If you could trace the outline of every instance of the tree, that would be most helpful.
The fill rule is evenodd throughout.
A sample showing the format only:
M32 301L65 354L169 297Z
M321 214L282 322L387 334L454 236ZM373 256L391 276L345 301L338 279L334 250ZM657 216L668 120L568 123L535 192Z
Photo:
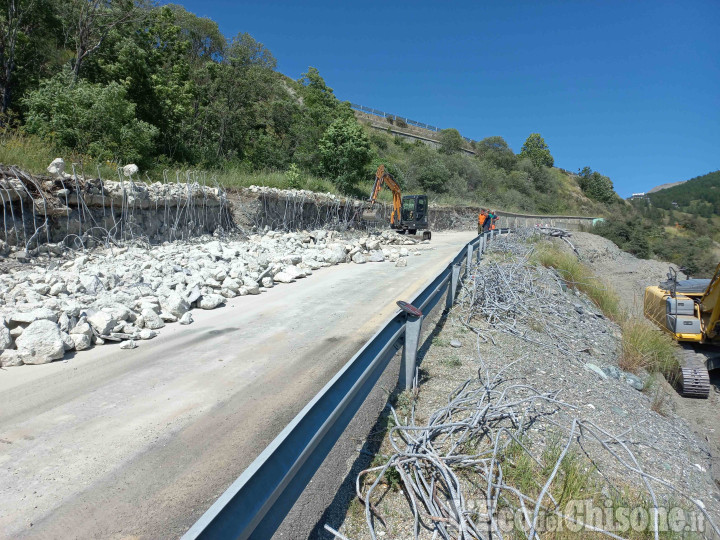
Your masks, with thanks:
M328 128L319 143L320 162L324 175L330 178L342 192L348 194L352 193L357 183L364 178L368 165L372 158L372 153L369 140L364 130L354 118L340 118L333 122Z
M474 144L479 158L488 161L497 167L503 168L507 171L511 171L516 166L516 156L502 136L490 136Z
M72 61L72 70L75 81L79 76L82 64L89 56L98 51L112 30L123 23L134 18L142 18L145 14L145 10L141 10L135 0L62 0L58 3L60 19L63 23L66 42L73 47L75 55Z
M554 163L554 159L550 153L549 149L542 136L538 133L532 133L527 139L523 145L521 150L520 157L523 158L527 157L537 166L541 166L552 167Z
M0 125L2 125L15 97L21 97L25 89L36 86L39 78L44 74L49 59L57 56L58 43L57 38L59 24L49 0L5 0L0 2L2 9L0 13Z
M338 119L354 119L354 115L348 103L339 101L333 93L333 89L328 87L316 68L310 67L298 82L297 94L302 99L302 106L297 112L296 116L293 120L293 138L295 142L294 159L307 170L321 172L317 162L318 154L318 144L328 126Z
M449 128L440 131L439 135L440 149L441 152L448 155L458 153L462 150L464 140L458 130L453 128Z
M618 198L614 190L613 183L608 177L601 174L596 171L593 171L587 166L579 171L578 176L578 183L583 192L590 198L602 202L608 203Z

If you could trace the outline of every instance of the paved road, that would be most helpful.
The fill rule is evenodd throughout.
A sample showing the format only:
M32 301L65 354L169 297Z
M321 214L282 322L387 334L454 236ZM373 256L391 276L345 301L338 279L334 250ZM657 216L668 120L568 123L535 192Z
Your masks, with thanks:
M232 299L226 307L212 311L193 311L195 323L190 326L167 325L158 337L129 352L111 344L84 352L65 362L0 370L0 536L44 538L170 538L180 536L395 310L394 300L409 298L454 256L462 244L474 236L471 232L435 233L429 252L410 257L407 268L395 268L392 263L338 266L324 269L297 283L276 287L259 296Z

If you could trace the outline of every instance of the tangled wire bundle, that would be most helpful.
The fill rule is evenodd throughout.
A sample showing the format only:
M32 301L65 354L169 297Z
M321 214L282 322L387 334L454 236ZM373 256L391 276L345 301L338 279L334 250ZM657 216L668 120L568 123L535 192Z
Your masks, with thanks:
M583 417L577 407L560 399L559 391L544 391L532 385L513 383L511 374L514 366L526 357L511 362L492 374L481 356L481 342L493 338L487 329L476 329L478 377L466 380L449 395L446 405L429 412L425 422L417 422L414 403L404 422L391 407L393 425L387 436L393 452L380 465L363 470L356 478L356 494L365 507L365 518L370 536L399 535L377 510L388 476L397 478L412 517L412 538L475 539L514 537L540 538L550 516L569 529L619 539L626 530L568 511L568 504L577 493L596 498L603 492L606 501L619 499L625 504L642 504L647 510L648 524L641 534L658 538L664 529L661 508L671 503L704 519L706 535L720 535L720 530L702 504L669 482L647 472L632 449L632 428L617 433ZM513 238L495 243L493 249L515 254L507 260L486 264L481 273L471 267L459 308L464 323L472 327L473 317L482 317L493 329L527 339L517 323L531 307L539 313L552 308L552 292L538 278L538 269L529 263L530 246ZM564 348L561 324L556 324L551 340ZM346 537L326 526L338 539ZM507 511L513 517L508 530ZM575 493L568 486L576 483Z

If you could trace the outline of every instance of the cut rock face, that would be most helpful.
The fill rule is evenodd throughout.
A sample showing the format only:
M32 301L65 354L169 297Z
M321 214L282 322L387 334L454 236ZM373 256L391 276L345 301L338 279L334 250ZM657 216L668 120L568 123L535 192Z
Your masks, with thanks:
M58 326L54 322L47 320L39 320L30 324L16 341L18 351L27 355L23 358L24 364L44 364L63 357L65 352L65 344Z

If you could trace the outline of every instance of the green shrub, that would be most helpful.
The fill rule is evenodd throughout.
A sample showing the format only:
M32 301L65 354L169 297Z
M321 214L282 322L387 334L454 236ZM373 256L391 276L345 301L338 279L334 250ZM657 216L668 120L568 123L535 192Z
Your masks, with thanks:
M354 118L342 118L333 122L327 129L319 143L320 164L324 175L333 181L340 191L348 194L353 192L359 182L363 180L367 172L367 168L372 158L372 154L369 140L363 129Z
M36 134L52 142L56 147L76 150L102 160L116 159L122 162L147 162L153 151L153 142L158 132L156 127L135 118L135 105L127 99L127 93L124 87L114 81L106 85L92 83L82 80L72 82L70 73L66 71L43 81L37 89L29 93L25 101L28 110L25 128L28 133Z

